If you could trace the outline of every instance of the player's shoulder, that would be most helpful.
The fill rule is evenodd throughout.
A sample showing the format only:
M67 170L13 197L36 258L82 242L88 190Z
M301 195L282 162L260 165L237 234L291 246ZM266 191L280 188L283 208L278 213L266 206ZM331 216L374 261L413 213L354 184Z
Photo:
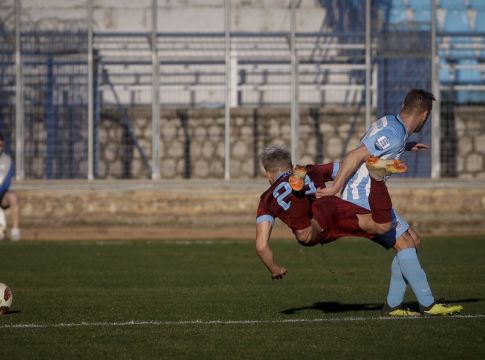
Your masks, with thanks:
M402 135L406 133L406 130L403 123L400 121L397 115L386 115L384 116L378 120L379 126L380 124L381 131L391 133L398 135Z

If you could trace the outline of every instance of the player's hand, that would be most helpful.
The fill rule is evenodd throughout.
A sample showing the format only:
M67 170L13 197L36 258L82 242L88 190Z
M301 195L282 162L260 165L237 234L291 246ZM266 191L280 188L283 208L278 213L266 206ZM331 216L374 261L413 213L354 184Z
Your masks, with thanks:
M321 188L322 187L317 188L315 196L317 197L315 198L320 198L326 196L331 196L336 195L339 191L340 190L332 186L329 187Z
M282 267L280 267L277 271L273 272L271 276L272 280L276 280L283 279L284 275L286 275L286 274L288 270L286 268Z
M428 145L420 143L414 142L408 142L407 144L406 142L405 150L408 151L426 151L430 149L430 148Z

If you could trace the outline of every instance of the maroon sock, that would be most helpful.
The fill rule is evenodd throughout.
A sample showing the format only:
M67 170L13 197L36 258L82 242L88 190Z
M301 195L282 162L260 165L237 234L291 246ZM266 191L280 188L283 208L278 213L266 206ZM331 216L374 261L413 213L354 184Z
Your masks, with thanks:
M371 183L369 197L369 202L370 208L372 215L372 219L377 223L386 223L391 222L392 216L391 218L392 203L387 187L384 181L378 181L371 178Z
M311 211L311 203L307 197L298 197L292 194L291 199L291 205L289 211L289 217L291 224L291 229L301 230L306 228L311 225L311 220L312 216Z

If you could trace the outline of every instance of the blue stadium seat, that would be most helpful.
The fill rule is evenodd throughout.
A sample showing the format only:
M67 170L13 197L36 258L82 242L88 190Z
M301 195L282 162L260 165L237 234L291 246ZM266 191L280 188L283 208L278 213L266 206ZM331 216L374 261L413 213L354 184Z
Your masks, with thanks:
M407 18L406 11L404 10L392 8L390 11L389 16L389 23L394 24L398 24L407 23Z
M458 10L448 10L445 15L444 32L467 32L470 30L466 11Z
M475 23L475 27L474 31L479 32L485 32L485 8L483 9L477 9L476 14ZM480 59L485 59L485 48L477 52ZM485 39L481 38L476 38L476 43L479 44L481 43L482 46L485 46Z
M485 8L483 9L478 9L476 12L475 24L475 28L474 30L478 32L485 32ZM484 1L484 5L485 4L485 0Z
M430 22L431 20L431 10L429 9L423 9L421 10L414 10L413 12L414 16L413 17L413 21L418 22Z
M466 5L464 0L440 0L439 2L439 6L445 9L450 10L460 10L464 11L466 9Z
M476 10L485 10L485 1L483 0L469 0L469 7Z
M431 12L432 2L432 0L408 0L408 6L416 12L423 11L427 11Z
M467 59L465 60L461 60L457 63L460 65L468 65L473 67L462 69L458 69L457 74L457 82L461 84L475 84L480 82L480 72L478 68L478 61L475 59Z
M390 5L391 9L399 9L404 10L406 9L406 5L403 0L391 0Z
M446 61L442 58L440 58L439 77L439 79L441 83L448 84L454 80L454 76L453 78L452 73L450 70L450 67L448 66Z

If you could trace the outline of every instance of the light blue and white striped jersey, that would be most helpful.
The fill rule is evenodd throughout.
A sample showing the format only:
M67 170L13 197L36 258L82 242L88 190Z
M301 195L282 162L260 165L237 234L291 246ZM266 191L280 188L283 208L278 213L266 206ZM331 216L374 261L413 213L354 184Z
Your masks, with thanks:
M4 153L3 152L0 156L0 194L6 191L7 191L10 186L13 175L14 168L13 163L13 162L10 156Z
M408 136L407 131L399 115L386 115L373 123L360 142L365 145L371 155L385 159L399 159L404 151ZM369 209L368 198L370 190L370 180L369 173L365 164L362 164L354 174L348 181L344 187L341 195L342 199L347 200L363 207Z

